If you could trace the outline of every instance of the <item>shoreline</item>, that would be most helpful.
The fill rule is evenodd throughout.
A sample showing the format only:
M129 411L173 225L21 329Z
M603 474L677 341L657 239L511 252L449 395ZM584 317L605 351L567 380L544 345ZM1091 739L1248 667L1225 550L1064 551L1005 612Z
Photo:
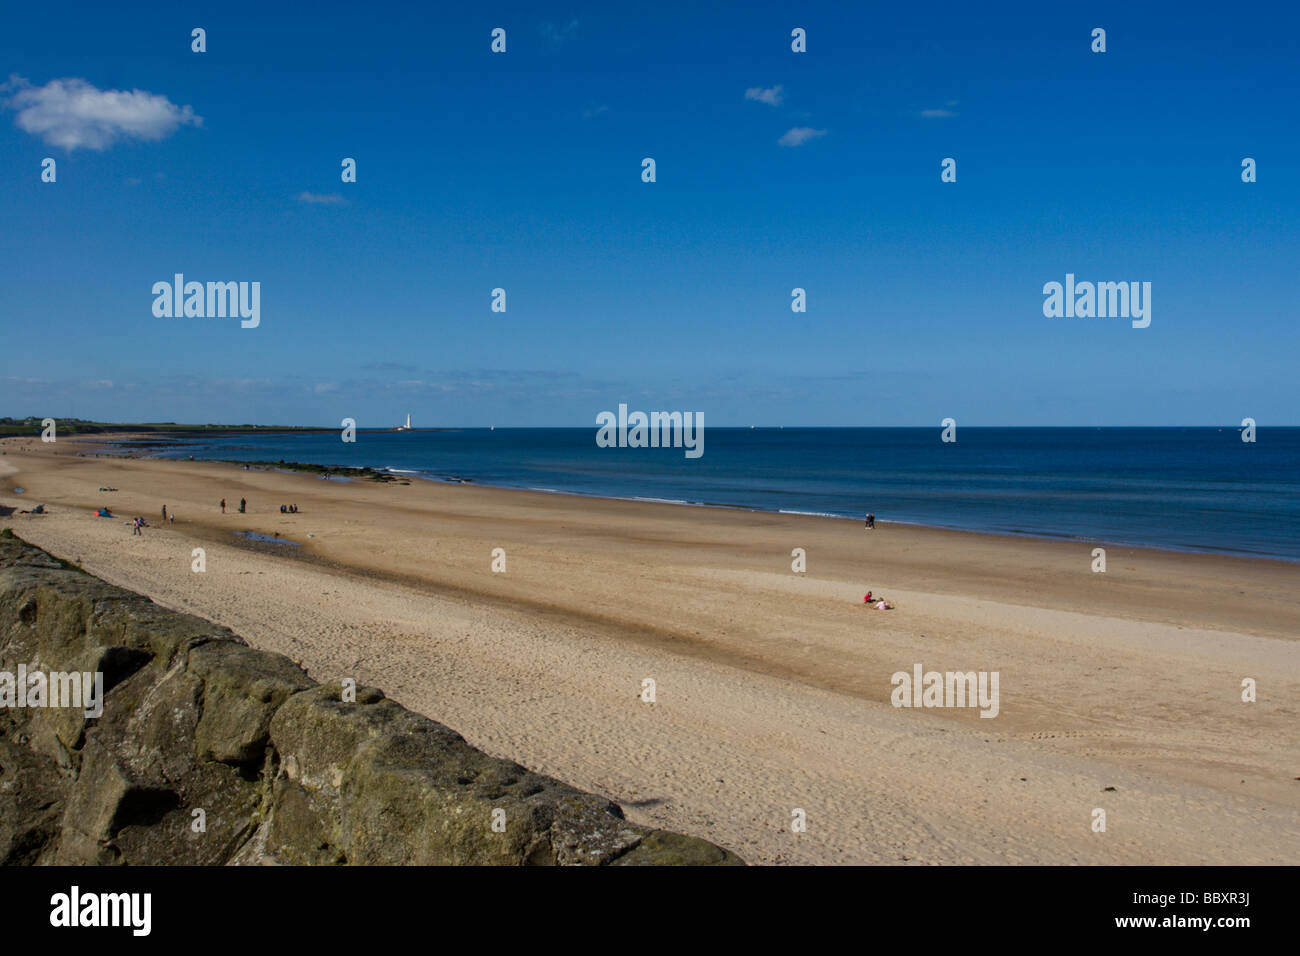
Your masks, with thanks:
M345 676L385 688L395 701L461 732L475 747L621 803L632 821L704 837L757 863L1293 863L1300 859L1300 673L1297 568L1285 561L1119 547L1110 552L1107 574L1091 573L1085 544L890 524L868 533L851 521L812 521L810 516L630 501L433 482L339 482L201 461L85 456L36 442L0 445L0 505L27 507L43 499L52 514L0 518L21 537L118 585L236 630L254 646L291 656L322 682ZM891 674L916 666L1001 673L1001 709L994 720L969 709L912 710L891 706ZM88 516L95 503L155 517L164 501L178 520L134 538L122 524ZM1113 815L1110 835L1090 833L1087 814L1100 805ZM791 806L808 809L810 830L796 839L788 829ZM862 607L867 586L897 605L887 613ZM289 538L297 548L239 540L242 531ZM1240 702L1242 676L1259 681L1258 703ZM219 514L216 501L244 498L247 514ZM638 698L647 676L657 682L657 703ZM190 568L195 546L206 550L206 573ZM806 550L806 573L792 572L793 549ZM491 570L495 548L509 561L501 574ZM299 515L279 515L280 501L299 503Z
M1284 558L1227 552L1153 547L1092 539L1065 538L1043 534L984 531L876 518L878 529L915 533L931 547L948 546L995 549L1040 546L1059 555L1065 549L1079 548L1091 561L1090 548L1104 547L1130 559L1142 557L1176 566L1219 565L1247 573L1254 569L1293 578L1300 587L1299 562ZM468 481L447 481L421 478L419 485L434 489L462 489L500 498L504 501L536 499L538 506L566 502L653 509L663 508L702 515L747 515L762 519L790 519L798 522L823 521L855 536L872 533L863 530L859 519L791 511L772 511L744 506L685 503L660 499L609 496L538 488L519 488ZM258 474L302 481L309 473L271 467L242 469L243 462L208 459L164 458L153 456L107 454L95 460L88 456L96 448L111 447L113 436L96 435L66 439L67 443L85 447L75 456L80 460L154 462L182 468L207 466L228 469L236 476ZM342 476L320 483L320 489L413 487L406 482L370 482ZM0 438L0 451L16 438ZM302 490L316 490L319 476ZM4 457L0 457L0 478L4 477ZM34 504L29 492L21 497ZM300 553L305 556L311 552L305 547ZM261 514L260 518L282 516Z
M438 484L459 484L510 491L567 496L584 499L637 502L747 512L757 514L781 514L859 522L861 518L843 514L803 511L786 508L773 509L733 503L616 495L484 482L477 478L435 474L415 469L400 469L371 465L359 466L323 465L307 462L240 461L235 459L196 458L192 461L252 466L292 473L328 474L333 478L375 480L408 480L412 478ZM1015 539L1022 538L1083 544L1110 549L1126 548L1167 553L1217 556L1300 565L1300 557L1248 551L1233 548L1181 546L1107 538L1086 537L1060 532L976 528L949 524L877 518L877 525L891 525ZM138 455L126 453L117 457L179 461L192 460L153 455ZM102 435L93 440L103 442L103 447L114 447L114 435ZM427 431L457 431L457 429L427 429ZM390 479L376 478L372 475L391 475Z

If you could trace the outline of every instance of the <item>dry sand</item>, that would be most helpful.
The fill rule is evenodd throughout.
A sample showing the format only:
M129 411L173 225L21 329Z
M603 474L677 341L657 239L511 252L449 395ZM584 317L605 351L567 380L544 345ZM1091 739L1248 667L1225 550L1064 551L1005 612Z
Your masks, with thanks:
M756 863L1078 863L1241 864L1300 863L1300 566L1281 562L1110 547L1106 574L1092 573L1092 545L880 524L872 533L853 521L573 497L421 482L399 485L257 471L221 464L95 457L89 443L11 439L0 443L0 505L25 508L44 501L51 515L0 518L20 536L115 584L231 627L253 645L296 658L320 681L352 677L459 731L475 746L620 802L631 819L708 837ZM1000 712L988 720L973 709L909 709L890 706L891 674L927 670L999 672ZM246 530L289 538L298 545L251 545L233 533ZM867 586L899 605L886 613L861 606ZM139 538L122 522L137 513L155 524ZM807 574L791 572L793 548L807 550ZM1240 700L1245 677L1258 681L1258 702ZM179 515L174 527L157 528L163 503ZM206 573L190 570L195 547L206 550ZM506 550L506 573L490 570L495 547ZM656 682L656 703L641 702L643 678ZM791 832L794 810L806 811L807 832ZM1106 810L1106 832L1092 832L1094 808ZM299 504L299 515L279 515L281 502ZM109 504L119 520L91 516ZM233 514L242 495L251 513Z

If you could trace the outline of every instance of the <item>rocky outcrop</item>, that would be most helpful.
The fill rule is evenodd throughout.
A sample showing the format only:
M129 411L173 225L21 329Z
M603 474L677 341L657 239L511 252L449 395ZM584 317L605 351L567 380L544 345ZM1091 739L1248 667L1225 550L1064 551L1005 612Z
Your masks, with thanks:
M286 657L249 648L236 634L198 618L166 610L141 596L109 585L14 538L0 538L0 672L102 673L102 714L87 716L83 707L0 707L0 864L314 864L595 865L740 864L737 856L699 839L629 824L616 804L479 752L448 728L404 709L373 688L318 684Z

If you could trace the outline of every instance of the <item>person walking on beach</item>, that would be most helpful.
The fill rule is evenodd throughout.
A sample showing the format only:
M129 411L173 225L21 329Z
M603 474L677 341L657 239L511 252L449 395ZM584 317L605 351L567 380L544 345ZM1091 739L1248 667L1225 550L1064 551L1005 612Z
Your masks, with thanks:
M241 497L239 508L239 513L246 513L246 500Z
M875 521L875 517L874 513L867 513L865 517L865 529L874 530Z
M163 522L167 522L168 516L166 505L164 504L161 510L162 518Z
M133 536L142 536L142 523L141 518L137 517L133 520Z
M222 497L220 504L221 513L225 515L226 507L226 500Z

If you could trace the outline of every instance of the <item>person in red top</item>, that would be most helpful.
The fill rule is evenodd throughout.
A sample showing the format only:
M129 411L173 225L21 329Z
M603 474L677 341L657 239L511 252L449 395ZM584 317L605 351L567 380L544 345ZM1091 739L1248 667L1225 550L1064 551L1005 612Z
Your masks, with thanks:
M868 604L872 603L872 592L868 591L864 598L864 603Z

